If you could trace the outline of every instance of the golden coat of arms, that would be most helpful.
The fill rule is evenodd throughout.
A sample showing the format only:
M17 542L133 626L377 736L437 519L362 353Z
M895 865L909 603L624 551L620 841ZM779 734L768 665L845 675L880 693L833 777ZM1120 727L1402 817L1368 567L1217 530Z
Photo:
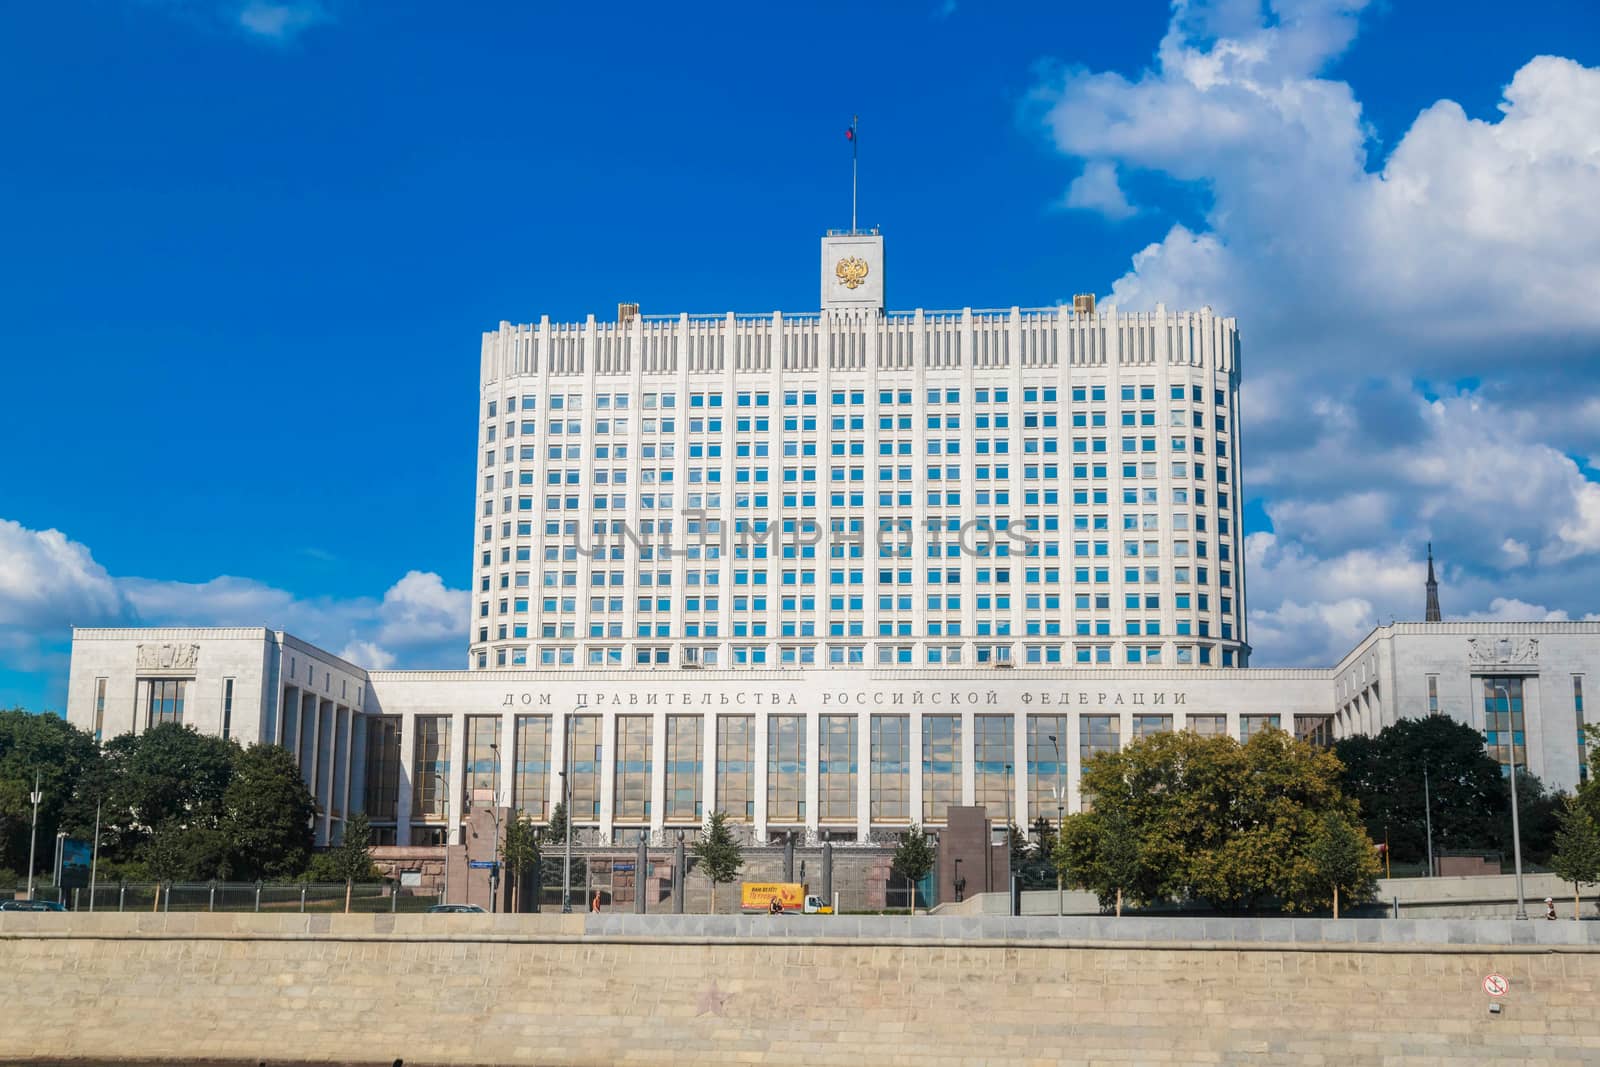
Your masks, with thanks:
M847 288L853 290L860 286L870 271L867 262L860 258L852 256L839 260L836 265L836 275L842 284Z

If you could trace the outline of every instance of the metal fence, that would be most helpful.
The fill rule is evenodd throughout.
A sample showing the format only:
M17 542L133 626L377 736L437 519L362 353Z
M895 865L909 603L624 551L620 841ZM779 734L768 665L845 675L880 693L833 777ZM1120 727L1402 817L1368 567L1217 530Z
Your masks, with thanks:
M92 891L87 887L62 890L54 886L34 886L34 898L60 902L72 911L192 911L297 913L302 912L341 913L345 910L346 888L345 884L281 883L98 883ZM350 912L416 912L443 901L443 894L396 888L390 883L370 883L351 886ZM26 888L19 886L16 895L23 896Z

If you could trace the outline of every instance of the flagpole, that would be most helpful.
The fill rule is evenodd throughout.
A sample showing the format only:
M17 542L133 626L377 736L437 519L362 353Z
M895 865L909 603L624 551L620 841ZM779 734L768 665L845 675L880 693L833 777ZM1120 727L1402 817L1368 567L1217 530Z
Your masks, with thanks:
M852 145L852 223L851 232L853 236L857 231L857 200L858 178L858 131L859 116L853 116L851 129L852 133L851 141Z

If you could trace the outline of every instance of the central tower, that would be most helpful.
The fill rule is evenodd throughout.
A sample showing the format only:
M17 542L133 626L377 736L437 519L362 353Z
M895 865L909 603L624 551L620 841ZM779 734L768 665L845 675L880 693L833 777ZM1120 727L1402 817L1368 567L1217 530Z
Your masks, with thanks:
M853 314L871 313L881 318L885 309L884 264L883 236L875 230L865 231L829 231L822 240L821 275L821 310L826 314L846 313Z

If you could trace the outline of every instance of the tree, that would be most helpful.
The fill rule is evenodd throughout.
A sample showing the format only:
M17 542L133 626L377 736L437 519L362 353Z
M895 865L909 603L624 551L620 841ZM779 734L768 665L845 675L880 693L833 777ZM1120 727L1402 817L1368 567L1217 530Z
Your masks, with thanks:
M1143 881L1138 838L1126 812L1114 807L1069 816L1062 837L1053 854L1054 863L1063 880L1094 892L1102 907L1113 907L1120 918L1125 896L1135 896L1138 903L1147 903L1150 899L1136 894Z
M542 837L545 842L552 844L564 844L567 836L567 813L564 801L558 801L552 810L549 822L543 832Z
M330 873L338 880L346 884L345 912L350 912L353 893L353 884L358 881L373 881L378 875L372 857L371 845L372 833L368 816L364 812L352 814L347 818L341 842L327 851Z
M87 839L93 828L94 799L87 801L87 819L82 818L82 798L88 784L99 778L101 754L92 736L52 713L34 714L19 708L0 710L0 868L21 871L27 867L33 813L29 796L34 788L36 771L42 798L38 815L36 866L47 870L53 858L53 843L59 829Z
M1585 806L1574 799L1567 802L1561 820L1561 825L1555 840L1555 851L1551 861L1551 867L1557 875L1574 886L1574 921L1579 918L1582 885L1600 882L1600 828Z
M1317 881L1331 890L1332 914L1336 920L1339 916L1341 890L1345 893L1348 904L1360 903L1375 896L1377 879L1380 869L1375 846L1360 827L1344 812L1329 810L1323 813L1309 848L1308 853Z
M159 826L171 822L178 828L219 828L226 809L225 797L239 749L236 743L201 734L187 726L172 723L155 726L142 733L118 735L105 745L107 780L104 821L113 856L120 859L135 854Z
M501 861L512 881L512 912L520 911L520 892L525 873L531 869L536 873L534 885L538 885L537 874L541 859L538 829L532 823L519 818L514 818L507 824L501 846Z
M1355 818L1355 807L1338 791L1341 764L1329 753L1296 740L1280 730L1266 730L1243 746L1229 737L1204 737L1185 732L1164 732L1131 743L1119 752L1099 754L1084 765L1080 789L1094 801L1092 811L1069 818L1058 860L1077 882L1096 891L1103 901L1115 901L1117 891L1141 904L1199 897L1224 910L1249 910L1271 901L1289 911L1311 908L1320 890L1307 851L1322 812L1336 810Z
M296 878L308 868L314 839L313 821L317 807L292 754L287 749L276 745L255 745L236 754L233 776L223 795L224 816L223 824L233 859L233 876L247 880Z
M715 894L717 885L733 881L742 867L742 849L727 825L726 814L719 810L711 813L700 835L690 850L702 866L711 884L711 911L715 913Z
M1428 853L1426 831L1430 808L1434 851L1498 848L1509 838L1509 789L1496 760L1485 750L1485 738L1479 731L1446 715L1439 714L1397 721L1373 736L1345 738L1335 743L1334 752L1345 768L1341 777L1341 790L1356 801L1369 837L1387 841L1396 859L1414 862L1424 860ZM1428 802L1425 807L1424 771L1426 767Z
M891 869L908 880L911 886L910 908L914 911L916 907L916 883L926 876L933 868L936 856L934 847L925 831L920 825L913 823L902 838L893 855Z

